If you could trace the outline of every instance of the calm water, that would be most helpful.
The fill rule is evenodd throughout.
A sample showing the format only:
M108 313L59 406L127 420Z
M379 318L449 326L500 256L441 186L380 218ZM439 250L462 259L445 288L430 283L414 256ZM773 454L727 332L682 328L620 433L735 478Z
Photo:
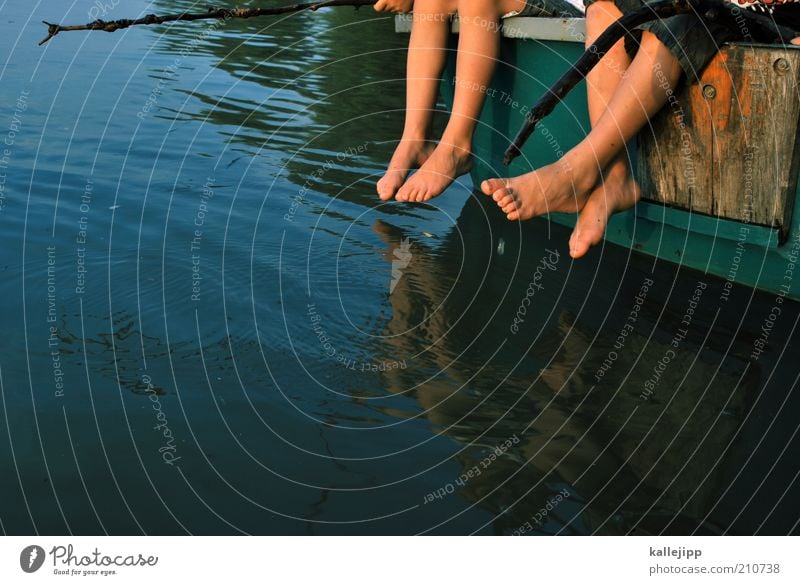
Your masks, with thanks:
M35 45L45 32L40 20L84 23L94 3L83 0L68 6L7 0L0 5L2 177L0 233L2 348L0 352L0 528L6 533L510 534L783 533L798 532L798 396L797 304L784 304L761 357L750 356L774 300L741 287L723 303L718 280L609 246L574 264L567 258L567 231L542 221L521 226L508 223L463 180L427 207L379 203L372 188L401 130L405 38L394 35L391 20L347 9L274 20L143 28L114 33L64 33L43 48ZM191 7L192 2L132 0L109 10L105 20ZM681 323L696 302L689 328Z

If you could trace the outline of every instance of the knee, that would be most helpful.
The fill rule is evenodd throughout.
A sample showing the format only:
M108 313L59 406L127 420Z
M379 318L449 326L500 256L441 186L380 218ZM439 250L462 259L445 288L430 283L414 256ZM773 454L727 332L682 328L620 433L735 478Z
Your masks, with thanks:
M586 9L586 17L588 21L594 21L599 19L605 22L618 19L624 15L622 13L612 0L598 0L590 4Z
M586 37L587 45L593 42L612 24L622 16L622 13L612 1L600 0L588 5L586 12Z
M458 10L459 0L427 0L425 3L431 6L430 12L437 12L441 14L455 14ZM417 3L421 0L415 0L414 4L414 8L417 8Z
M502 0L496 3L495 10L498 16L502 16L514 12L520 12L524 10L526 6L526 0Z
M456 0L455 3L458 14L463 17L476 16L498 18L502 15L513 10L504 11L505 5L517 4L516 0L498 2L495 0Z
M671 49L660 40L658 36L649 31L643 31L640 46L637 55L642 54L651 62L659 62L665 73L671 77L678 78L683 72L679 60L673 53Z
M418 13L435 14L453 14L457 12L459 0L415 0L414 5L414 12Z
M655 53L666 49L666 47L662 41L653 33L649 31L643 31L640 44L640 50L650 53Z
M642 34L639 48L636 55L643 54L648 60L655 61L663 61L666 57L667 61L673 59L677 62L670 50L659 38L657 35L650 31L643 31Z

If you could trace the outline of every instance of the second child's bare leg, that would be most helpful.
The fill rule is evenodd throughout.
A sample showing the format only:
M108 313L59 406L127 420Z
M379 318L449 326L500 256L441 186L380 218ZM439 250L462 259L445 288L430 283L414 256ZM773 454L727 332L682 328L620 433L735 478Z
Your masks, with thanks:
M579 216L569 242L570 255L574 258L583 257L590 247L601 241L610 216L614 212L634 206L640 197L640 190L631 173L626 152L624 148L602 173L601 179L589 196ZM592 126L596 125L610 103L617 88L627 73L631 60L626 49L624 40L620 40L587 76L587 94L589 115ZM586 44L587 49L607 27L623 15L612 1L600 0L589 6L586 12L587 37Z
M578 212L582 210L601 176L601 170L608 168L623 151L627 143L667 101L667 90L673 89L683 73L674 55L651 33L643 32L641 45L625 76L619 84L607 108L585 139L555 163L521 176L509 179L491 179L484 182L481 187L484 193L491 196L510 220L523 220L553 212ZM609 209L616 209L616 205L609 202Z
M449 16L457 8L457 0L416 0L414 4L413 21L407 60L406 113L403 134L389 165L387 172L377 183L377 190L381 200L391 199L403 184L410 170L417 168L426 162L434 147L426 142L437 98L439 79L446 63L446 49L449 30Z
M460 30L456 69L456 82L454 102L450 118L439 144L417 173L407 180L396 195L397 201L426 201L440 194L459 176L469 172L472 164L472 150L471 145L474 131L495 66L499 48L499 27L500 17L508 12L522 10L525 5L524 0L459 0L457 8L459 16Z

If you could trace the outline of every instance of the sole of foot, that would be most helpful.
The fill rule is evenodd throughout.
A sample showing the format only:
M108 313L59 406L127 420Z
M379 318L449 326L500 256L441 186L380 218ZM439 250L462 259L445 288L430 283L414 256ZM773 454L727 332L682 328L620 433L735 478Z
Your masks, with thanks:
M591 247L601 242L605 233L610 218L614 213L634 207L641 197L641 189L627 170L604 179L591 193L579 215L569 243L570 256L575 259L583 257Z

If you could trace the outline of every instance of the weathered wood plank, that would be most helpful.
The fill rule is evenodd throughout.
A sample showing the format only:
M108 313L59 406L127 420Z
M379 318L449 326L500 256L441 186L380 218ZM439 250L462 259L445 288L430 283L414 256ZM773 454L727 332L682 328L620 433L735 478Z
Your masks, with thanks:
M724 46L703 72L700 83L686 84L639 135L637 173L646 199L711 215L759 225L773 226L785 232L790 224L800 163L800 50L773 46L737 44Z

